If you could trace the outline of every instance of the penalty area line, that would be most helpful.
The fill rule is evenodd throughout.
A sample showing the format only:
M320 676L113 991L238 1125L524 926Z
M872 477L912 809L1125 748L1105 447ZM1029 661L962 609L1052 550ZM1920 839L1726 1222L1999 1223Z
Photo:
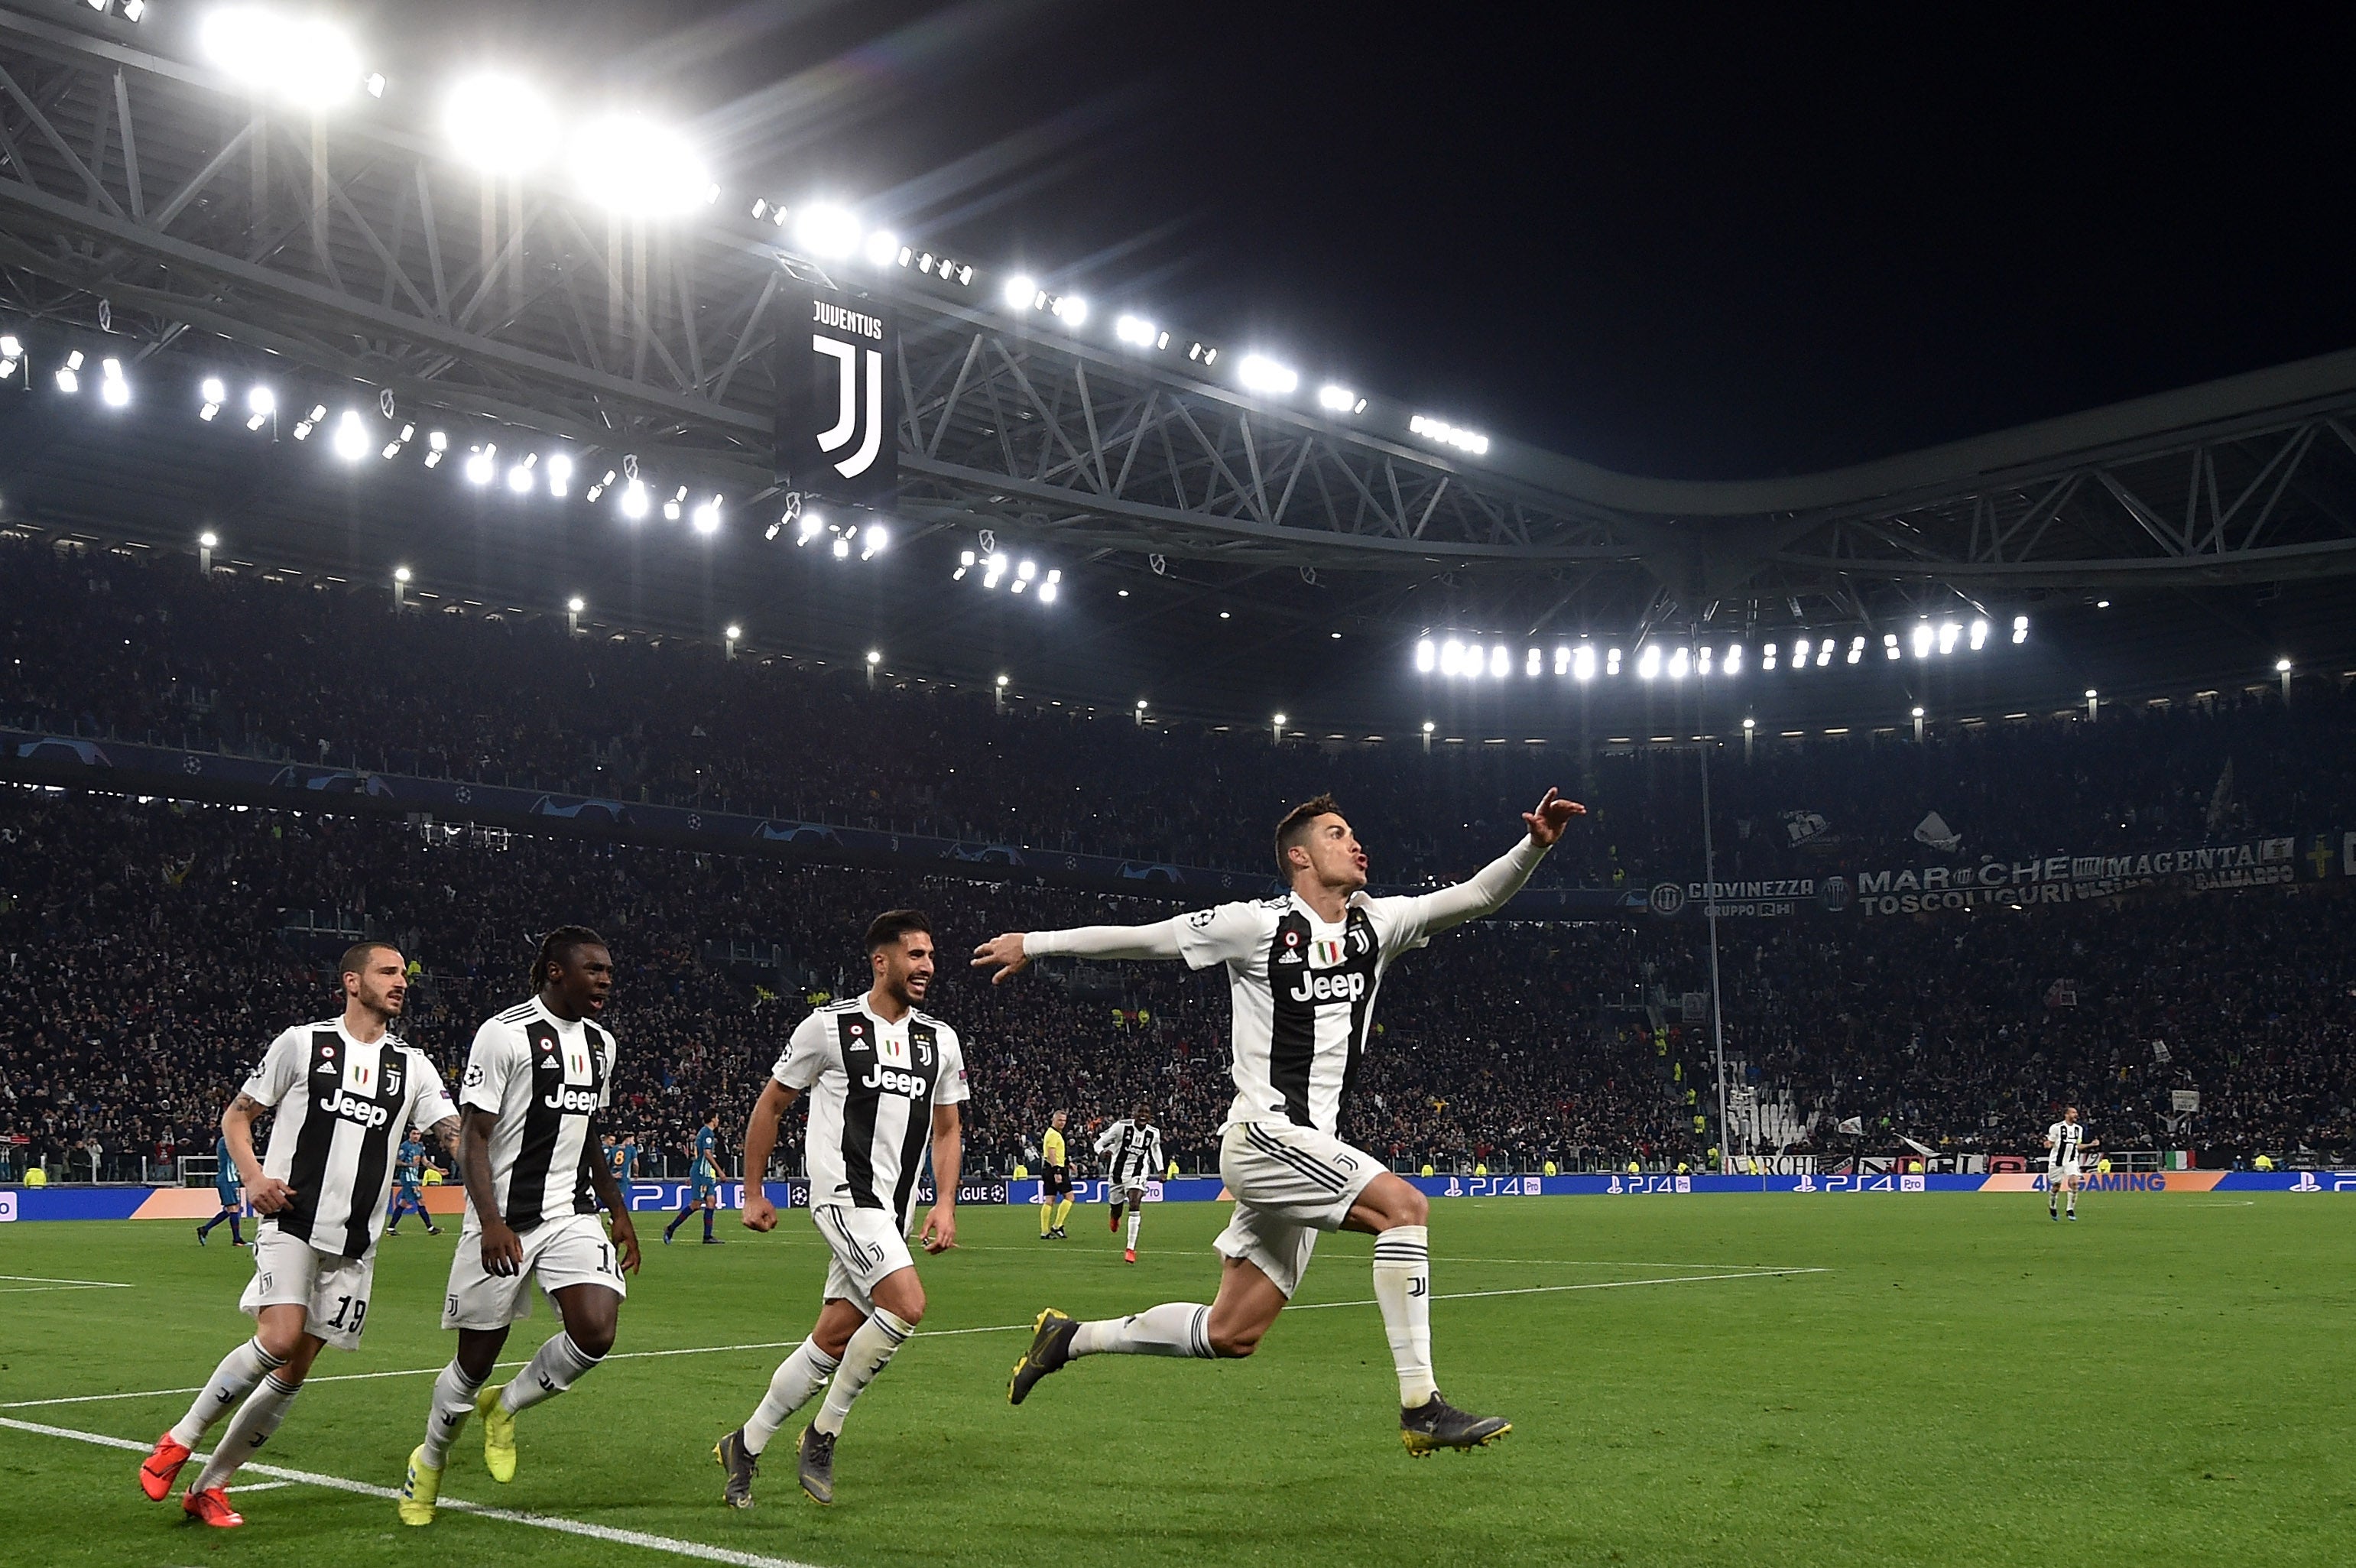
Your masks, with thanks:
M814 1568L802 1562L551 1515L501 1509L444 1496L439 1507L487 1519L742 1568ZM286 1483L301 1483L393 1502L400 1496L396 1489L330 1475L256 1463L242 1469ZM143 1454L150 1451L150 1444L2 1416L0 1428Z
M1824 1273L1833 1272L1825 1266L1747 1271L1699 1275L1680 1275L1633 1280L1592 1282L1437 1294L1430 1298L1435 1301L1452 1301L1741 1280ZM1373 1298L1355 1300L1289 1305L1288 1312L1378 1305Z

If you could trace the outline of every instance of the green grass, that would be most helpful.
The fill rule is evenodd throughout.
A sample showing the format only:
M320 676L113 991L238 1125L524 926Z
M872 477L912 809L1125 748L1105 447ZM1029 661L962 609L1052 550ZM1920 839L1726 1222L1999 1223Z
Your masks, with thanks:
M474 1424L455 1450L446 1490L458 1498L837 1568L899 1563L1052 1564L1993 1562L2005 1559L2342 1562L2356 1501L2347 1464L2355 1208L2328 1197L2096 1197L2077 1226L2051 1225L2036 1197L1940 1197L1462 1200L1435 1206L1435 1340L1442 1387L1467 1407L1511 1415L1516 1430L1494 1450L1413 1461L1400 1448L1382 1325L1371 1305L1289 1315L1248 1363L1093 1359L1053 1378L1019 1411L1003 1395L1020 1331L916 1338L853 1411L838 1458L838 1505L819 1509L793 1488L788 1426L749 1514L723 1509L710 1444L751 1409L778 1350L616 1360L521 1421L522 1473L504 1488L481 1473ZM664 1563L665 1553L451 1512L428 1532L398 1528L388 1502L298 1483L252 1494L242 1531L200 1531L137 1494L134 1455L0 1427L0 1487L10 1561L27 1563ZM199 1251L177 1223L15 1225L0 1230L0 1273L134 1282L135 1289L0 1294L0 1402L191 1385L246 1328L234 1305L248 1263L224 1244ZM1208 1292L1217 1205L1149 1210L1143 1262L1126 1268L1098 1209L1076 1210L1070 1243L1037 1243L1033 1210L969 1210L960 1251L924 1262L930 1332L1024 1323L1044 1304L1096 1316ZM619 1352L798 1339L814 1314L824 1254L800 1213L763 1239L723 1219L729 1247L655 1246L623 1316ZM418 1434L426 1378L314 1383L262 1460L390 1487ZM321 1358L321 1375L438 1367L450 1350L435 1316L454 1236L387 1240L363 1350ZM146 1442L183 1409L183 1395L4 1410L1 1415ZM1367 1238L1325 1239L1300 1304L1367 1299ZM1742 1272L1768 1266L1828 1272L1445 1300L1453 1294ZM522 1356L550 1329L546 1303L509 1344Z

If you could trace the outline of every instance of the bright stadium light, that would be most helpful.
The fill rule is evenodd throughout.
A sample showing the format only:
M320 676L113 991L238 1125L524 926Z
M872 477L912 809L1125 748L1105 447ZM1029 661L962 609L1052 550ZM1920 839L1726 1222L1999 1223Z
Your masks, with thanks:
M1510 657L1505 645L1497 644L1491 649L1489 662L1489 673L1493 678L1503 679L1507 676L1510 667Z
M1149 319L1131 314L1124 314L1117 317L1115 325L1115 335L1118 340L1140 348L1150 348L1154 345L1158 335L1155 324Z
M1686 678L1690 670L1690 657L1687 650L1680 646L1671 653L1667 665L1667 673L1672 681L1680 681Z
M1919 622L1911 634L1911 643L1913 655L1918 660L1929 658L1934 637L1933 629L1928 621Z
M552 496L562 498L567 494L574 468L573 461L567 455L556 454L551 456L546 470L550 490Z
M1569 645L1557 645L1553 656L1553 673L1558 677L1569 673L1570 664L1571 651Z
M827 259L847 259L858 250L862 231L858 220L849 210L831 203L819 203L798 209L793 223L793 237L798 245L813 255Z
M257 385L250 389L246 401L249 415L246 423L249 431L256 431L272 417L275 411L274 395L267 386Z
M1440 645L1437 665L1439 672L1444 677L1454 677L1462 672L1464 649L1462 643L1453 639L1446 640Z
M1622 659L1622 650L1615 646L1607 650L1605 673L1607 677L1615 677L1620 673Z
M1001 291L1002 301L1008 308L1019 313L1026 312L1032 308L1037 295L1037 286L1034 280L1026 274L1017 274L1005 280Z
M886 527L880 523L869 525L862 532L862 560L882 553L889 547L890 535Z
M1660 672L1663 658L1660 646L1655 643L1647 645L1639 656L1637 673L1641 679L1647 681L1655 680Z
M1575 680L1582 682L1593 680L1596 671L1596 658L1594 647L1583 644L1572 651L1571 672Z
M494 444L474 450L462 469L466 478L475 486L487 486L494 478L497 448Z
M633 521L644 518L649 510L650 499L648 489L639 478L632 478L627 482L618 505L623 516Z
M643 116L610 115L584 127L574 135L570 160L573 176L584 195L618 214L648 218L673 217L709 204L716 192L703 162L682 135Z
M1846 657L1846 662L1854 666L1861 661L1866 640L1862 634L1853 638Z
M1362 411L1365 402L1350 388L1334 383L1321 385L1318 395L1319 406L1329 412L1345 413Z
M0 358L16 360L23 358L23 346L20 339L12 334L0 334Z
M1897 633L1884 633L1882 642L1886 660L1898 660L1901 656Z
M320 17L296 17L262 5L231 5L210 12L200 25L198 44L203 56L224 73L254 91L272 93L301 106L322 110L348 99L363 80L356 47L346 32Z
M2025 615L2017 615L2013 620L2011 640L2016 645L2025 642L2029 633L2029 618Z
M1433 641L1428 638L1418 640L1415 650L1415 667L1419 673L1432 673L1437 666L1437 650Z
M372 442L363 419L357 410L347 409L340 416L333 436L333 449L338 456L349 461L357 461L371 448Z
M519 495L529 493L535 486L535 478L531 466L526 463L519 463L510 467L507 475L507 484L511 492Z
M55 381L59 390L69 394L78 393L79 388L79 372L85 361L85 357L80 349L70 350L64 363L56 373Z
M1069 328L1077 328L1087 319L1089 309L1088 302L1082 296L1076 295L1067 295L1057 297L1052 307L1053 314Z
M1822 668L1828 666L1835 650L1835 639L1827 638L1821 641L1815 660L1815 667Z
M714 534L719 531L722 520L722 497L716 494L694 509L691 520L693 531L699 534L708 536Z
M2275 664L2275 669L2277 673L2286 674L2289 673L2293 668L2292 661L2286 658L2279 658Z
M1487 435L1418 413L1409 419L1410 433L1441 444L1451 446L1476 456L1485 455L1491 446Z
M1987 641L1989 631L1988 622L1984 618L1975 618L1970 624L1968 638L1969 648L1974 651L1981 650Z
M903 250L897 236L890 231L879 229L867 235L862 248L865 260L872 265L879 268L890 265L902 255Z
M1297 371L1261 354L1252 353L1245 356L1237 367L1237 381L1247 391L1271 395L1288 395L1297 389L1300 378Z
M209 377L201 383L200 390L203 402L217 408L226 403L228 395L224 382L219 377Z
M543 166L555 151L559 125L550 102L535 87L513 76L486 72L461 80L444 100L443 122L445 134L460 160L487 174L514 176L528 173Z
M1801 669L1806 666L1812 646L1811 641L1805 638L1794 640L1789 659L1789 662L1794 669Z
M1938 629L1938 651L1943 657L1951 654L1961 633L1961 628L1954 621L1943 622Z
M1702 677L1707 677L1712 672L1713 649L1708 645L1702 645L1696 650L1695 660L1696 672Z
M1779 647L1771 641L1762 647L1761 669L1771 672L1778 668Z
M130 403L130 389L124 377L121 362L118 359L110 357L102 362L101 399L110 407L122 408Z
M1744 646L1741 642L1733 642L1727 647L1719 671L1723 676L1731 677L1739 674L1743 660Z

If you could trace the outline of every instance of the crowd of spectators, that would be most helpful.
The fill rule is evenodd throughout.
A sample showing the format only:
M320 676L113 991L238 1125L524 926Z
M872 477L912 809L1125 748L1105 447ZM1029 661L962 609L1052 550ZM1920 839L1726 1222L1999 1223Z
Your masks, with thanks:
M1262 729L1151 724L1033 701L998 709L990 693L894 676L871 692L864 671L775 657L737 657L692 640L583 636L487 605L394 615L375 588L221 573L0 540L0 725L619 798L684 803L958 839L1262 872L1268 827L1293 802L1331 789L1373 852L1376 880L1402 884L1460 875L1483 860L1546 788L1558 785L1590 805L1590 831L1550 860L1543 882L1604 886L1699 875L1697 757L1596 736L1551 746L1272 743ZM2356 822L2356 698L2316 679L2291 706L2233 691L2207 703L2107 710L2099 723L2040 720L1935 727L1920 745L1905 731L1727 748L1713 768L1713 819L1721 876L1765 877L2328 830ZM1933 811L1950 832L1916 835Z

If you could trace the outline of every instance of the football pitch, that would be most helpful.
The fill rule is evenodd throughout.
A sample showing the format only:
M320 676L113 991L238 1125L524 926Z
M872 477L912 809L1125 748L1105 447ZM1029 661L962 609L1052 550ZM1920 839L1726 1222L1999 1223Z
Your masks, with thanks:
M802 1211L763 1239L722 1218L727 1246L659 1245L660 1216L639 1217L649 1248L606 1366L520 1421L521 1472L504 1487L483 1473L476 1423L451 1454L443 1519L425 1531L399 1527L390 1500L450 1343L436 1316L455 1232L385 1240L363 1349L325 1354L281 1432L233 1491L249 1525L209 1532L139 1495L137 1460L248 1323L235 1309L248 1255L168 1222L16 1224L0 1234L0 1501L9 1560L32 1564L597 1563L948 1564L1986 1563L2016 1558L2340 1563L2356 1514L2349 1447L2356 1210L2329 1197L2094 1196L2075 1225L2050 1223L2034 1196L1774 1197L1449 1200L1433 1205L1435 1359L1451 1399L1515 1423L1494 1449L1412 1460L1397 1439L1395 1383L1368 1278L1369 1238L1325 1238L1296 1303L1252 1360L1215 1365L1114 1357L1081 1360L1010 1409L1005 1378L1039 1306L1101 1316L1169 1299L1207 1299L1223 1205L1151 1208L1139 1265L1124 1265L1101 1208L1075 1209L1070 1242L1041 1244L1033 1209L967 1209L958 1252L921 1262L931 1304L923 1329L853 1410L840 1446L834 1507L809 1504L793 1485L792 1422L773 1445L752 1511L723 1509L712 1443L741 1421L814 1314L825 1255ZM552 1326L545 1301L509 1344L519 1362Z

